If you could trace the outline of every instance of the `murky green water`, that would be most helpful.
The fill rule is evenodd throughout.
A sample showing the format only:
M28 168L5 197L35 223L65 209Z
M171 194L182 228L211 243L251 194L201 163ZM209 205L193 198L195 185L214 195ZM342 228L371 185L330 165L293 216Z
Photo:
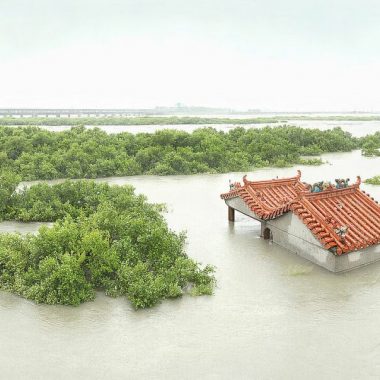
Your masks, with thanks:
M188 230L188 254L201 262L215 264L218 287L212 297L190 297L164 302L156 308L135 312L125 298L113 299L98 293L96 300L76 308L38 305L5 292L0 292L0 378L9 379L210 379L362 379L380 378L380 263L339 275L333 274L259 238L259 223L238 214L235 224L228 223L226 206L218 195L228 189L228 179L240 180L244 173L161 177L147 176L105 179L112 184L132 183L138 192L145 193L151 201L168 203L167 219L174 230ZM353 177L360 173L364 178L380 173L380 159L363 158L359 152L324 155L330 164L318 167L303 167L303 179L310 182L338 177ZM295 175L296 168L260 170L250 174L249 180ZM0 224L1 231L34 231L38 226L7 222ZM380 187L362 186L380 200Z

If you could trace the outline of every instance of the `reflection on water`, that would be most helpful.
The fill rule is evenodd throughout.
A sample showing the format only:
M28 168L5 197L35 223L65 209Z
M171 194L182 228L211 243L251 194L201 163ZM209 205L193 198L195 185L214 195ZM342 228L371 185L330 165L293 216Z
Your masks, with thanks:
M183 378L222 379L268 378L273 379L367 378L380 376L380 337L377 333L380 310L380 262L345 274L333 274L259 238L259 223L239 214L234 224L227 221L227 208L218 195L228 189L228 179L241 180L243 173L228 174L160 177L146 176L100 179L115 184L133 184L138 192L145 193L151 202L167 202L169 211L166 216L170 226L177 231L186 230L188 237L187 252L198 261L215 265L218 284L214 297L189 297L165 302L152 309L135 312L124 298L112 299L99 292L95 301L76 307L38 305L5 292L0 292L0 365L2 378L89 378L174 379ZM379 173L380 158L368 159L356 152L324 155L329 164L318 167L301 167L304 180L310 182L338 177L354 177L359 173L365 178ZM295 168L259 170L249 174L248 179L260 179L295 175ZM38 226L7 222L0 225L1 230L35 231ZM361 185L380 201L380 187Z

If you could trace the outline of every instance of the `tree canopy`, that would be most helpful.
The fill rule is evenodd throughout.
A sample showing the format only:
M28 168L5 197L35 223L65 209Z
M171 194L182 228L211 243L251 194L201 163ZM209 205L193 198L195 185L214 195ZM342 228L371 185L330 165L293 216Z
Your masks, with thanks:
M246 171L253 168L268 166L284 166L303 163L319 164L320 160L304 161L302 155L318 155L325 152L349 151L359 147L359 140L339 128L324 131L285 126L272 128L268 127L257 129L234 128L228 132L218 131L212 128L198 129L191 133L175 130L163 130L151 134L145 133L134 134L128 133L108 134L99 129L87 129L83 127L76 127L64 132L52 132L33 127L0 127L0 170L11 170L19 174L23 180L66 178L91 178L111 176L125 176L143 174L154 174L161 175L207 173L238 171Z
M212 266L203 267L187 256L184 247L185 237L183 233L177 234L169 229L161 213L163 206L148 203L143 195L135 195L132 186L112 186L91 181L69 181L51 186L40 184L12 193L16 183L9 181L7 202L1 213L2 218L26 221L56 221L52 227L42 226L37 235L0 234L0 288L13 292L38 303L76 305L94 298L96 289L102 289L110 296L126 296L135 308L150 307L167 298L178 297L187 292L195 295L212 294L215 281Z

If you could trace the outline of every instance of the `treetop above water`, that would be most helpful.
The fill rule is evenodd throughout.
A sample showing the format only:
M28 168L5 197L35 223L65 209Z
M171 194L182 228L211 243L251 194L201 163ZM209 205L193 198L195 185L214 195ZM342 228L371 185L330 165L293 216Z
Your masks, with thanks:
M108 134L98 129L87 129L83 127L75 127L68 131L60 132L52 132L34 127L0 127L0 169L9 169L19 174L23 180L66 178L89 178L146 174L166 175L179 174L216 173L235 171L246 171L265 166L289 166L297 164L321 164L320 159L306 160L301 156L317 156L325 152L351 151L362 146L369 138L358 139L339 128L323 131L316 129L303 129L298 127L284 126L253 129L235 128L225 132L209 128L198 129L190 133L174 130L162 130L151 134L145 133L133 134L125 132L116 134ZM373 135L373 144L379 144L380 137Z

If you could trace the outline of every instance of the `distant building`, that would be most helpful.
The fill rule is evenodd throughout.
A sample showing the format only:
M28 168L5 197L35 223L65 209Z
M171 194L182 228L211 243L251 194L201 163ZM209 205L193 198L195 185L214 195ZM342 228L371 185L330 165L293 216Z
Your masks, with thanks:
M360 189L360 176L353 185L348 185L348 180L336 180L336 185L320 182L312 186L300 181L301 173L299 170L298 175L290 178L261 181L249 181L243 176L243 184L238 183L230 184L230 191L220 195L228 206L229 221L234 221L235 210L261 222L261 236L333 272L344 272L380 260L380 206L370 196Z

